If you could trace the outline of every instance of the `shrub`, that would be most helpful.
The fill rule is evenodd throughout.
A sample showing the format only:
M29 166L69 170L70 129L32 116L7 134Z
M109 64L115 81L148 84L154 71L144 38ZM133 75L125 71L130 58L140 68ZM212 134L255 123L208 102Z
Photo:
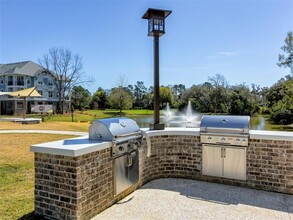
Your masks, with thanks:
M293 123L293 112L292 112L288 110L279 110L271 114L271 119L274 123L286 125Z

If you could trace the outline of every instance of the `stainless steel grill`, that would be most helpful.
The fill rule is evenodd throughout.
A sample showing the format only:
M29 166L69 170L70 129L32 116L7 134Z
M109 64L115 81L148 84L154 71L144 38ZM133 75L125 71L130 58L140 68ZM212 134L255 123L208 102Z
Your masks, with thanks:
M250 116L232 116L228 115L214 116L206 116L208 115L202 117L200 128L200 138L202 145L202 174L205 175L214 176L233 179L246 180L246 149L249 143L249 132Z
M114 183L115 195L119 194L137 182L139 178L139 153L138 149L142 141L143 133L140 129L136 122L128 118L125 117L121 118L112 118L97 120L93 121L89 129L89 139L103 141L112 141L112 156L114 163Z
M232 145L239 146L248 146L248 142L250 122L250 116L236 116L226 115L216 116L206 115L202 117L200 127L200 131L201 143L218 144Z

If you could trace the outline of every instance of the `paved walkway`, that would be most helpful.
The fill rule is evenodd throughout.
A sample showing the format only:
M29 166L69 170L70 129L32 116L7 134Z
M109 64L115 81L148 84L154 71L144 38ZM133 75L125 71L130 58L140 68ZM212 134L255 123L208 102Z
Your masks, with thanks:
M263 191L244 188L192 180L167 178L151 181L125 198L92 219L93 220L106 220L115 219L130 220L183 220L206 219L215 219L219 220L228 219L243 219L272 220L281 219L288 220L293 219L293 196L284 194Z
M0 130L0 134L11 133L37 133L54 134L61 134L68 135L83 136L88 135L88 132L82 132L68 131L64 131L48 130Z

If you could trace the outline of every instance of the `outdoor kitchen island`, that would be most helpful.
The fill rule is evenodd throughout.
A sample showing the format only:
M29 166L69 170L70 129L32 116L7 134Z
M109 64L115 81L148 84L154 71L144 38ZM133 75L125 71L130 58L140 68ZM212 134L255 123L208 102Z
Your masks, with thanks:
M35 214L54 219L89 219L121 199L133 191L151 180L170 177L186 178L234 185L271 191L293 194L293 132L250 131L249 144L246 150L246 180L238 180L219 177L202 175L202 145L200 141L200 132L198 128L169 128L159 131L146 131L151 141L151 156L147 156L147 147L146 138L143 138L142 144L139 148L139 181L120 194L114 195L114 168L111 149L111 143L91 140L86 137L82 137L31 146L31 151L35 152Z

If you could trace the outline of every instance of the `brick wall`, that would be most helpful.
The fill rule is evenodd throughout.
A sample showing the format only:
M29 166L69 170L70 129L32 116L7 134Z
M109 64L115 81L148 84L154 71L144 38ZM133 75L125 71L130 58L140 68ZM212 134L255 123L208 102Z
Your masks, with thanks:
M77 178L76 173L76 165L70 162L75 162L75 158L71 158L57 155L44 154L40 153L35 153L35 213L39 215L61 219L72 218L73 220L77 213L77 197L76 182Z
M154 179L170 177L187 178L229 184L260 189L293 194L293 141L279 141L252 139L247 150L247 181L242 181L201 175L202 161L202 145L201 147L199 136L181 135L165 135L151 137L152 152L151 157L146 157L147 147L145 139L140 149L139 161L140 171L140 178L139 182L129 189L119 195L114 197L113 175L113 162L111 159L111 148L77 157L72 157L35 153L35 168L36 172L35 177L35 210L37 214L50 218L65 219L88 219L121 199L145 183Z
M249 187L266 190L279 192L293 194L293 141L266 140L253 139L249 141L251 142L247 152L247 176L248 180L247 182Z
M247 148L247 180L245 181L224 178L207 176L201 175L202 161L202 147L198 136L159 136L151 138L152 144L152 154L150 158L146 158L146 144L144 143L142 147L141 157L141 185L151 180L160 178L173 177L177 177L194 179L220 183L247 187L271 191L293 194L293 141L265 140L256 139L250 140L250 144Z
M108 207L114 203L113 198L113 164L110 155L110 149L105 149L103 150L77 157L71 157L38 153L35 153L35 213L48 218L63 219L88 219Z
M186 178L190 178L192 179L197 177L200 175L201 167L201 147L199 143L199 136L170 136L166 135L164 136L159 136L151 137L151 141L152 149L150 158L146 157L147 146L145 140L143 143L140 154L140 175L141 185L145 184L145 183L154 179L170 177Z

